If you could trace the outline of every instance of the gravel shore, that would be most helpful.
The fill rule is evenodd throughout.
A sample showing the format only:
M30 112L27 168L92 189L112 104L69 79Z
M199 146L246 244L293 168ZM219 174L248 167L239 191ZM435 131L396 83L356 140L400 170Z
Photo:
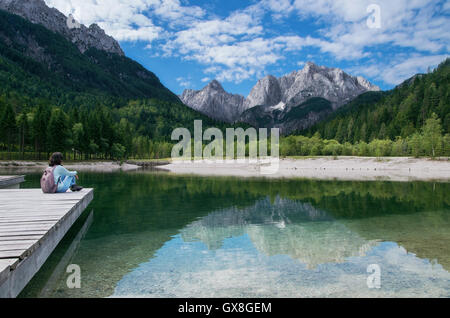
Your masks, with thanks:
M93 162L89 161L87 162L82 162L72 163L70 162L63 165L69 170L82 171L105 172L110 172L122 170L123 171L132 171L142 168L138 166L133 164L123 163L122 165L118 162ZM13 172L28 171L42 170L48 166L48 162L44 161L0 161L0 169L4 170L8 170Z
M159 168L177 174L187 174L221 176L252 177L285 178L301 178L331 180L357 180L361 181L378 180L403 181L450 181L450 162L448 158L442 158L438 160L434 160L423 158L392 157L386 158L357 157L318 157L303 159L280 159L277 171L272 174L261 174L261 164L239 163L232 161L222 163L188 162L181 162L173 163Z

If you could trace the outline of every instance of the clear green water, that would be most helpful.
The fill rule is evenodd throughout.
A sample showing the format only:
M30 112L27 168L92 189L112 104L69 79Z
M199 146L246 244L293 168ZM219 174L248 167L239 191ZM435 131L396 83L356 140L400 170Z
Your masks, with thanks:
M138 173L86 173L81 175L82 185L95 188L95 200L22 293L21 297L323 297L450 297L450 183L338 182L334 181L274 180L173 176L162 173L142 172ZM81 289L69 289L66 284L68 264L78 264L81 269ZM367 266L377 263L381 270L381 289L370 289L367 285ZM28 175L25 187L38 187L39 174ZM93 209L92 223L88 217Z

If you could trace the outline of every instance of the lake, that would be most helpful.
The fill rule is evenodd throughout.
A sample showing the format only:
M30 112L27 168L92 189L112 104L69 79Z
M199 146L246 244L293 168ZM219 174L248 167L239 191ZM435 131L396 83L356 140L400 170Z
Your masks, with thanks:
M400 183L390 182L361 182L216 178L177 176L149 171L130 173L80 173L82 186L95 188L95 199L19 297L387 297L450 297L450 184L423 182ZM70 264L80 265L81 273L81 289L68 289L66 268ZM23 187L39 187L39 174L28 174Z

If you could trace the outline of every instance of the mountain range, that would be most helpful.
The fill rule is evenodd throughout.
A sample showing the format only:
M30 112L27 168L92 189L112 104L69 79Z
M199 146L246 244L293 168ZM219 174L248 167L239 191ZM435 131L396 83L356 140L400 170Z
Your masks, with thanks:
M369 142L375 139L383 140L388 139L397 141L400 136L404 140L421 132L428 119L434 116L438 118L441 127L436 129L441 131L444 135L450 133L450 59L448 58L435 69L426 74L418 74L408 79L393 89L385 92L369 92L361 95L342 107L322 121L317 123L306 130L297 132L303 135L312 136L317 133L325 139L333 139L343 143L348 142L354 144L361 141ZM446 144L445 148L450 149L450 144Z
M339 69L316 65L311 62L306 63L303 69L280 77L266 76L257 82L247 97L226 92L218 81L214 80L201 90L185 90L181 96L177 96L163 85L156 75L125 55L118 42L94 24L90 26L76 24L56 9L48 7L43 0L0 0L0 115L4 104L11 106L16 115L26 114L32 123L38 105L46 104L51 108L60 108L69 114L74 110L82 110L87 113L100 108L117 123L126 120L135 128L130 138L142 137L167 141L172 130L177 127L191 127L194 119L202 119L205 124L222 128L233 123L240 126L269 127L279 127L283 134L297 133L312 134L320 132L323 137L352 142L387 137L408 136L419 130L430 115L435 112L442 121L444 133L450 131L449 72L449 60L445 61L433 74L418 74L391 91L383 92L364 78L352 76ZM85 133L99 146L102 142L102 135L95 130L94 124L90 124L91 133ZM126 143L120 140L112 140L109 145L115 142ZM28 145L32 146L31 136Z
M156 75L135 61L125 56L118 42L94 25L88 27L76 24L57 10L48 7L43 0L0 0L0 152L13 149L36 154L33 158L42 159L40 154L55 151L75 151L84 157L93 155L105 157L139 156L170 157L170 135L176 127L192 127L195 119L203 120L204 126L224 128L223 123L217 122L182 104L178 96L165 87ZM54 131L59 131L58 138L54 138Z
M115 96L119 98L156 98L173 102L179 102L178 97L162 85L156 75L134 61L125 56L118 42L108 35L96 25L87 26L79 25L70 29L67 18L56 9L48 7L43 0L0 0L0 51L3 75L10 77L5 83L5 87L10 85L25 91L30 91L31 87L39 86L30 94L54 98L56 94L48 92L57 89L83 94Z
M189 89L184 91L180 98L182 102L193 109L210 117L219 120L231 123L237 121L243 112L247 109L245 103L245 99L243 96L235 94L231 94L225 91L222 86L217 80L213 80L209 84L199 91Z
M0 0L0 9L1 9L20 16L35 24L39 24L54 32L62 35L68 40L76 45L82 53L86 52L89 48L95 48L110 53L114 53L123 56L125 55L118 42L113 38L109 36L96 24L87 27L70 19L56 9L48 7L43 0L34 0L30 1L24 0Z
M244 122L257 127L278 127L284 133L307 128L363 93L380 91L379 87L362 78L349 75L340 69L316 65L312 62L307 62L303 69L278 78L270 75L259 80L246 98L240 95L234 95L226 92L218 81L214 80L201 90L185 90L180 97L184 104L212 118L228 122Z

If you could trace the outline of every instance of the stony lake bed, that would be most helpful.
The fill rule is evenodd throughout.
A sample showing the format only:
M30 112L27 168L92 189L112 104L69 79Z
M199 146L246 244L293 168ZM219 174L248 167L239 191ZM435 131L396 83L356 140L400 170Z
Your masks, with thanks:
M298 179L278 179L180 175L152 170L106 172L80 171L80 179L83 186L95 188L95 199L20 296L26 297L450 297L450 183L434 181L349 181ZM66 284L67 274L64 269L69 264L78 264L82 272L82 288L70 290ZM380 272L380 288L369 287L370 266L376 264ZM28 172L24 188L38 187L40 173Z

